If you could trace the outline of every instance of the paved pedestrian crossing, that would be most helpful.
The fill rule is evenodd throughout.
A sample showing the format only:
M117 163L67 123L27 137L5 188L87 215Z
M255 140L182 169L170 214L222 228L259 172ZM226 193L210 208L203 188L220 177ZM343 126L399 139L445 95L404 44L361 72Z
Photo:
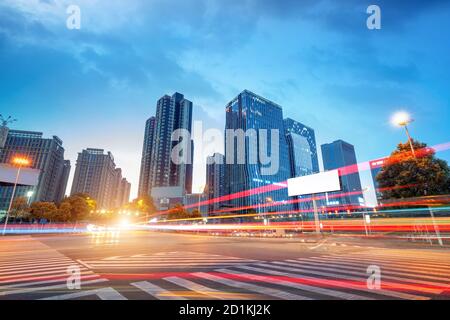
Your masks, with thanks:
M396 255L395 251L384 253L380 249L369 253L363 252L348 254L332 254L267 262L259 261L244 264L240 263L223 267L213 268L207 271L195 271L179 274L175 272L171 275L156 279L131 282L128 286L110 287L104 292L96 292L100 298L123 299L134 299L130 293L138 293L138 299L181 300L216 299L252 300L271 299L294 300L332 299L355 300L393 299L424 300L440 298L450 299L450 262L446 255L423 257L410 254ZM368 266L376 264L381 268L381 289L371 289L367 286ZM52 299L73 298L80 297L81 293L71 296L56 296ZM92 295L92 290L85 293Z
M350 300L399 299L415 300L450 299L450 258L445 252L379 249L340 253L319 254L303 257L272 261L263 261L196 252L162 252L155 254L139 254L128 256L114 256L98 260L75 261L31 237L24 241L4 240L0 249L0 299L34 299L57 300L88 299L119 300L137 299L186 300L218 299L223 300L257 300L270 299L293 300L337 299ZM81 278L81 290L71 290L67 289L68 267L79 267ZM381 288L371 289L367 283L369 266L378 266L381 271ZM138 275L132 280L107 278L116 275Z
M0 252L0 299L17 297L21 295L37 293L41 294L47 292L51 293L60 290L66 290L69 277L73 274L74 269L79 274L80 285L84 287L98 284L109 280L102 278L94 272L63 255L57 251L30 237L26 237L21 240L3 240Z
M98 260L80 260L79 262L88 268L95 270L97 269L106 270L120 270L118 269L129 270L135 269L164 268L170 269L179 268L205 268L228 266L239 264L244 264L258 262L255 260L238 258L234 257L212 254L196 252L163 252L155 254L140 254L129 256L116 256L105 258Z

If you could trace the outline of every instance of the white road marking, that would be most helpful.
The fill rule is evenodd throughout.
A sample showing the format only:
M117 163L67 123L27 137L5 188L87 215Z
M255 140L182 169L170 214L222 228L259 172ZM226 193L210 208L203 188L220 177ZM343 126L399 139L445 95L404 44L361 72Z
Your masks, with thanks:
M66 294L40 299L41 300L66 300L95 295L99 297L102 300L129 300L114 289L110 287L105 288L76 292L74 293Z
M131 285L136 287L145 292L160 300L186 300L186 298L182 296L176 296L174 295L169 291L153 284L147 281L143 281L139 282L131 283Z

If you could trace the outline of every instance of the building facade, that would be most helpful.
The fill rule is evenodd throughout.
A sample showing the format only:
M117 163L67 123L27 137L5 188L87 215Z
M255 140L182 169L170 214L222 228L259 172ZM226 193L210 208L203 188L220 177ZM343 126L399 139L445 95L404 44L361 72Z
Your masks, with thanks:
M290 166L290 177L292 178L314 174L319 172L318 160L315 133L313 129L301 123L286 117L284 123L285 133L288 145ZM298 196L293 198L299 199L299 201L293 204L295 210L299 210L304 213L308 213L312 212L313 208L312 202L308 200L300 200L306 197Z
M207 158L206 171L206 187L205 189L208 202L214 199L225 195L225 156L219 153L214 153L214 155ZM211 214L222 206L220 202L212 203L211 201L208 205L208 213Z
M326 205L329 206L360 206L363 202L363 197L355 150L353 145L342 140L338 140L328 144L324 144L321 146L324 169L325 171L329 170L340 169L340 177L342 190L339 192L331 192L327 194Z
M15 130L8 130L6 139L2 148L0 148L0 163L11 163L13 158L17 156L22 156L28 158L31 164L29 167L40 170L38 185L36 187L24 186L19 185L16 191L15 197L26 197L30 194L29 202L39 201L52 202L60 202L64 196L70 169L70 162L64 159L64 150L62 140L55 136L51 138L44 138L41 132ZM6 212L12 193L13 186L9 185L0 185L0 212Z
M183 188L186 193L191 193L192 183L192 170L189 170L188 164L193 155L192 148L193 144L192 141L183 141L189 146L188 151L189 154L179 155L188 159L185 164L177 164L172 161L171 157L173 148L180 141L172 141L172 134L175 130L182 129L186 130L191 134L192 118L192 103L179 93L176 93L171 96L166 95L158 100L156 113L155 140L152 153L151 170L151 187L160 187L179 186Z
M155 138L154 132L155 130L156 118L152 116L146 121L144 138L142 154L140 172L138 193L138 197L151 194L151 183L151 166L152 154L153 146Z
M246 196L229 200L230 207L242 208L242 212L256 211L258 213L276 211L292 210L292 205L286 203L289 199L287 193L286 182L290 175L290 166L287 142L284 130L282 107L249 91L245 90L229 103L226 107L225 158L226 162L225 176L226 193L231 194L247 191L257 188L267 187L270 192L258 193L250 193ZM268 173L267 169L275 164L271 162L262 161L263 155L272 156L272 160L278 159L275 172ZM237 134L241 130L245 133L244 143L239 142L243 140ZM238 153L244 152L243 160ZM275 149L271 150L273 145Z
M121 190L122 178L121 170L116 168L113 156L110 152L105 153L103 149L87 148L78 154L73 182L71 190L71 195L79 193L87 194L97 202L97 209L112 209L120 207L122 200Z

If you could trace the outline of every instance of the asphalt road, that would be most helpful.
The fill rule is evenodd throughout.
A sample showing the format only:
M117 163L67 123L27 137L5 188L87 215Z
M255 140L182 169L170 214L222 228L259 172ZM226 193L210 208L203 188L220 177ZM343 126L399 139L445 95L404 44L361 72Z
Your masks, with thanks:
M443 248L425 243L409 243L404 241L353 237L336 237L293 239L232 238L168 233L123 231L73 235L9 236L0 239L0 299L211 299L281 299L296 300L329 299L450 299L450 248Z

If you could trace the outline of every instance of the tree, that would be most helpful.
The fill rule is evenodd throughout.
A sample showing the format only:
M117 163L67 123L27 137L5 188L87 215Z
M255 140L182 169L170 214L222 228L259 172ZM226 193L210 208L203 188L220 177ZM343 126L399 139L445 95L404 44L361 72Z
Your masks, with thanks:
M167 219L171 220L176 219L185 219L190 217L187 211L182 204L176 204L170 211L168 215L167 214Z
M56 212L55 218L54 220L58 222L66 222L70 220L71 216L71 212L72 208L70 203L66 201L67 202L62 202Z
M431 148L427 148L427 144L412 140L413 146L416 152L417 158L412 155L409 143L400 143L384 164L376 178L382 193L383 199L400 198L406 198L433 195L445 194L450 191L450 170L448 165L445 161L435 158L435 152Z
M34 202L31 206L30 210L31 216L34 219L39 220L41 219L45 219L51 222L54 218L56 214L57 209L56 205L52 202Z
M70 221L79 221L87 218L91 211L93 211L92 207L92 203L89 203L91 199L87 195L81 194L76 194L69 197L65 198L61 204L61 207L64 203L68 203L70 206Z
M193 210L192 211L189 216L191 217L189 218L200 218L202 217L201 212L197 209L199 208L196 208Z
M15 219L26 220L30 217L28 202L27 198L22 197L14 198L11 209L10 216Z

